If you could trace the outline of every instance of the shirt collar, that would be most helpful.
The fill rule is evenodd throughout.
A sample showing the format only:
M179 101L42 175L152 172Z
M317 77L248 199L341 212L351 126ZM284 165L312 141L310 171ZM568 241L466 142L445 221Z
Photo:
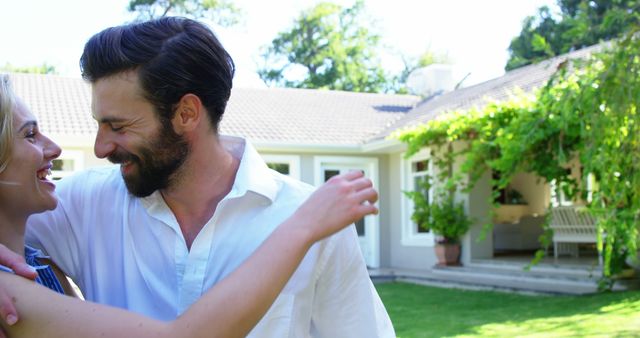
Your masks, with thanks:
M221 144L235 158L240 160L239 165L232 188L227 197L229 198L240 197L250 191L265 197L271 203L275 200L278 189L278 185L273 176L270 170L262 158L249 141L239 137L221 135L219 138ZM149 212L156 214L163 214L168 220L172 218L172 214L168 211L161 194L158 190L149 196L141 199L142 203Z
M225 148L236 158L240 160L234 183L229 197L235 197L245 195L249 190L266 198L271 202L275 200L278 189L278 185L273 176L273 174L257 151L250 142L240 137L226 136L220 136L220 141Z

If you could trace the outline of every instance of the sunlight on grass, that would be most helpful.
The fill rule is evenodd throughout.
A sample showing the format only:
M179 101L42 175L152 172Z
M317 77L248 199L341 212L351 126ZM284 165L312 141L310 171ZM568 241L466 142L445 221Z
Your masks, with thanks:
M510 322L495 324L488 324L475 328L474 334L468 335L460 335L460 337L511 337L515 336L522 337L564 337L625 336L640 336L640 318L631 318L628 313L605 316L601 313L595 314L579 315L560 317L527 320L520 322Z
M530 296L495 292L446 289L398 283L391 283L376 286L393 322L398 338L437 337L640 337L640 292L621 292L582 296Z

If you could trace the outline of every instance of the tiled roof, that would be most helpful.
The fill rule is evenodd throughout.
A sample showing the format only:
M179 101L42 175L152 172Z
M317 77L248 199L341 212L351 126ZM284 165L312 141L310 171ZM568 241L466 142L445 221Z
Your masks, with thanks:
M239 89L234 89L221 125L222 133L245 136L254 141L310 144L323 145L358 145L364 143L404 116L418 103L419 97L400 95L370 94L320 90L272 88L264 89Z
M221 124L221 133L247 137L253 141L277 144L316 145L361 145L407 114L420 99L414 96L356 93L335 91L275 88L256 89L234 88ZM25 74L11 74L16 93L25 100L39 120L43 131L50 134L83 136L95 133L97 123L91 118L90 102L91 94L89 86L80 78L68 78L51 75Z
M503 76L481 83L443 94L419 103L412 111L372 139L385 138L395 131L404 128L409 128L428 121L448 112L469 110L474 107L480 109L491 101L505 101L515 92L517 88L525 92L530 92L545 85L550 78L555 72L560 64L569 59L584 58L600 49L605 45L595 45L534 64L526 66L507 72Z
M47 134L87 136L95 134L98 126L92 117L90 105L91 99L90 87L81 78L69 78L52 75L28 74L16 74L10 75L15 92L27 103L33 113L38 117L40 129Z

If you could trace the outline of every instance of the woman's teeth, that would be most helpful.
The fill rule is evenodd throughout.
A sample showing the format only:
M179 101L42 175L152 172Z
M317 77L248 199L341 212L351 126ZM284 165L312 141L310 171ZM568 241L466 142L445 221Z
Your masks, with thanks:
M38 179L43 180L44 180L48 177L47 176L51 175L51 169L45 169L37 172L37 175Z

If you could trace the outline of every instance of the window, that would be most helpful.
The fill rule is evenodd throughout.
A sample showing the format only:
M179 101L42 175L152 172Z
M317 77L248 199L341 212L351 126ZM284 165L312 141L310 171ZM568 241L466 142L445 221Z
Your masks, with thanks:
M290 175L290 164L288 163L279 163L278 163L271 162L266 164L269 168L274 170L284 175Z
M276 155L264 154L262 156L266 163L268 167L282 174L290 176L297 179L300 179L300 156L294 155Z
M82 151L67 150L62 152L60 156L52 161L52 176L53 180L58 180L66 176L68 176L84 168L84 156Z
M405 191L421 191L428 201L431 201L432 191L425 189L423 184L432 174L432 164L427 152L422 152L403 163L404 181L403 186ZM416 223L411 220L411 215L413 214L414 206L413 201L404 195L403 212L402 244L408 246L433 246L433 234L428 230L419 227Z
M426 159L411 162L411 171L410 175L412 183L412 191L419 191L424 196L426 200L430 202L430 192L426 187L425 189L425 184L428 179L429 171L429 165L430 161ZM427 230L414 224L417 233L421 233L430 232Z

